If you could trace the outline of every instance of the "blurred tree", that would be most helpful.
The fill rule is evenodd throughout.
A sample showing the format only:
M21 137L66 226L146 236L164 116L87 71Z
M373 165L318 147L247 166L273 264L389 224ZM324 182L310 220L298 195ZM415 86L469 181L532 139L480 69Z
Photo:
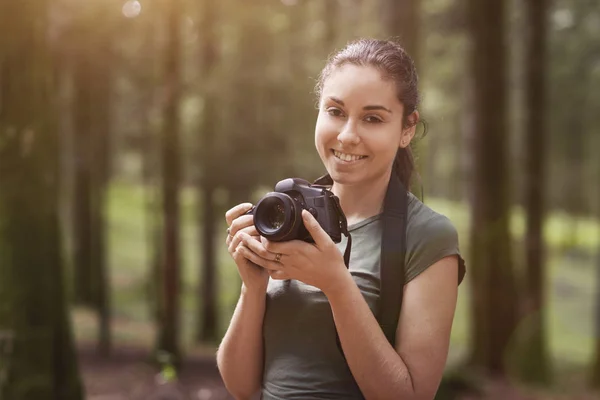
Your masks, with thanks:
M525 165L525 209L527 216L527 229L525 241L526 249L526 281L524 299L524 317L528 319L524 333L523 353L520 358L523 365L522 376L525 380L548 384L550 369L545 328L546 324L546 307L545 296L546 272L545 263L546 253L543 235L543 229L546 212L546 180L545 161L547 153L546 104L547 25L548 15L547 0L526 0L525 5L528 30L526 52L526 95L527 125L525 131L526 160Z
M419 44L420 40L420 18L421 14L420 10L421 4L421 0L381 0L381 20L384 27L385 34L389 36L396 37L409 54L415 61L418 65L420 48Z
M144 200L145 210L144 215L146 252L149 263L149 270L147 286L147 296L151 314L159 326L164 310L164 294L162 290L163 232L161 213L160 187L162 164L160 157L161 147L158 125L158 117L160 106L157 100L160 91L158 87L161 72L160 63L164 54L165 45L160 47L164 24L160 8L161 0L146 0L143 13L140 17L140 22L143 40L140 45L142 50L137 53L129 77L136 82L136 91L140 92L139 103L141 122L141 134L139 150L142 161L142 178L144 189Z
M180 133L181 128L180 113L180 105L182 94L182 52L181 33L183 4L182 0L169 0L164 2L166 9L167 37L164 76L166 88L165 92L164 115L161 146L163 171L162 176L163 240L162 277L164 304L164 310L159 326L157 349L168 352L172 356L176 365L180 364L180 348L179 344L180 324L180 267L181 263L180 240L180 209L179 194L181 182L180 147Z
M265 23L268 15L273 15L270 0L258 0L246 4L230 23L234 24L235 39L233 43L234 49L229 58L221 60L229 65L229 75L220 88L232 106L224 109L221 139L217 144L221 156L218 171L221 175L223 186L229 194L229 202L230 206L251 200L252 192L260 185L274 186L275 180L285 177L288 151L288 122L285 117L291 115L281 112L285 109L279 96L274 96L275 93L281 94L279 85L289 85L279 73L276 54L272 50L277 42L273 32L279 28L275 23Z
M420 28L421 6L421 0L403 0L399 1L391 0L382 0L381 8L382 10L382 20L384 27L384 31L386 35L396 38L412 58L417 66L418 72L420 45L419 46L420 37L419 32ZM421 163L420 157L416 157L417 149L422 146L417 146L418 138L411 142L410 149L414 158L417 171L422 170L426 165ZM420 176L418 180L413 178L411 191L421 197L421 184Z
M324 21L324 27L323 42L325 49L325 55L333 52L337 41L340 12L340 2L336 0L323 1ZM291 16L293 25L297 25L303 21L297 15L301 13L295 13L296 15ZM296 40L300 40L301 37L296 39ZM356 7L356 3L352 5Z
M510 205L507 144L507 103L505 23L505 3L501 0L488 1L468 0L468 22L470 29L472 44L470 59L471 70L473 74L473 103L474 135L473 139L474 173L472 181L473 201L471 219L471 246L472 324L472 349L471 362L485 371L494 374L505 374L504 358L512 335L515 330L517 313L517 293L511 257L511 246L509 234Z
M216 152L214 143L217 132L216 121L214 117L217 113L219 99L215 92L219 88L215 84L215 70L218 66L219 49L217 3L209 0L202 0L199 5L199 17L201 57L198 63L202 81L203 106L201 116L201 123L197 144L202 176L199 182L198 193L198 227L202 234L199 248L202 252L201 272L198 299L198 310L200 310L196 338L197 342L208 341L216 341L218 337L217 331L218 327L217 274L216 243L215 238L217 222L216 216L220 214L214 196L219 183L215 165Z
M110 147L112 112L111 114L114 51L113 40L115 30L113 2L94 4L78 10L68 37L71 47L69 57L73 72L73 111L75 135L74 157L76 161L74 168L74 259L75 287L76 298L80 303L90 305L97 311L99 318L99 351L106 356L110 350L110 313L109 298L110 290L106 257L106 225L105 214L107 185L110 179Z
M46 399L82 399L83 395L66 301L62 252L63 245L59 217L59 145L55 79L56 69L47 38L49 5L47 1L40 0L33 2L0 2L0 154L0 208L0 331L12 333L13 343L5 383L0 389L0 397L13 400Z

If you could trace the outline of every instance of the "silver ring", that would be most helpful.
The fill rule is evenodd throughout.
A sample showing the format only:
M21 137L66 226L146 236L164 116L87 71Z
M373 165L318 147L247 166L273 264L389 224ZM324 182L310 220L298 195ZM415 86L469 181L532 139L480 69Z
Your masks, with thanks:
M282 255L281 253L276 253L275 258L275 262L281 263L280 262Z

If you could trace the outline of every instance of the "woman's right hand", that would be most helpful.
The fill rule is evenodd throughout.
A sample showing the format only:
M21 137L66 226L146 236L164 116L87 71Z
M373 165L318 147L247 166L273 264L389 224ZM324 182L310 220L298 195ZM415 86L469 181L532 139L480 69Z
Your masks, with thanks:
M241 243L241 235L246 234L254 237L260 241L260 236L253 223L253 215L243 215L251 209L253 205L249 203L242 203L228 210L225 215L227 224L229 228L226 243L229 252L236 264L240 275L245 287L250 290L266 291L269 278L269 270L266 269L250 261L241 254L239 248L243 246Z

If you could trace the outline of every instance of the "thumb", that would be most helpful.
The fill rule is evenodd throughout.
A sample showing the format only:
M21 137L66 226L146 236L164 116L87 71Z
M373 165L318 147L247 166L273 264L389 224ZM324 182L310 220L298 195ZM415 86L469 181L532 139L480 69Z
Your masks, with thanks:
M322 248L328 244L332 240L329 236L322 228L318 222L311 213L306 210L302 210L302 216L304 225L311 236L315 242L318 248Z

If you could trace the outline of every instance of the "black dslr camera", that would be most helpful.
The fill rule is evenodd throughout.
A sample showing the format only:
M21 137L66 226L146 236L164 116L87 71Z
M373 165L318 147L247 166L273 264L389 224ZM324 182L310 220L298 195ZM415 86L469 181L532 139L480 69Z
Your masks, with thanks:
M315 242L305 227L301 215L303 209L308 210L315 218L323 229L332 239L336 243L341 242L341 235L346 228L346 218L341 209L338 197L324 186L312 185L307 181L299 178L288 178L277 183L274 192L267 193L247 214L253 214L254 224L260 235L271 241L281 242L297 239L311 243Z

